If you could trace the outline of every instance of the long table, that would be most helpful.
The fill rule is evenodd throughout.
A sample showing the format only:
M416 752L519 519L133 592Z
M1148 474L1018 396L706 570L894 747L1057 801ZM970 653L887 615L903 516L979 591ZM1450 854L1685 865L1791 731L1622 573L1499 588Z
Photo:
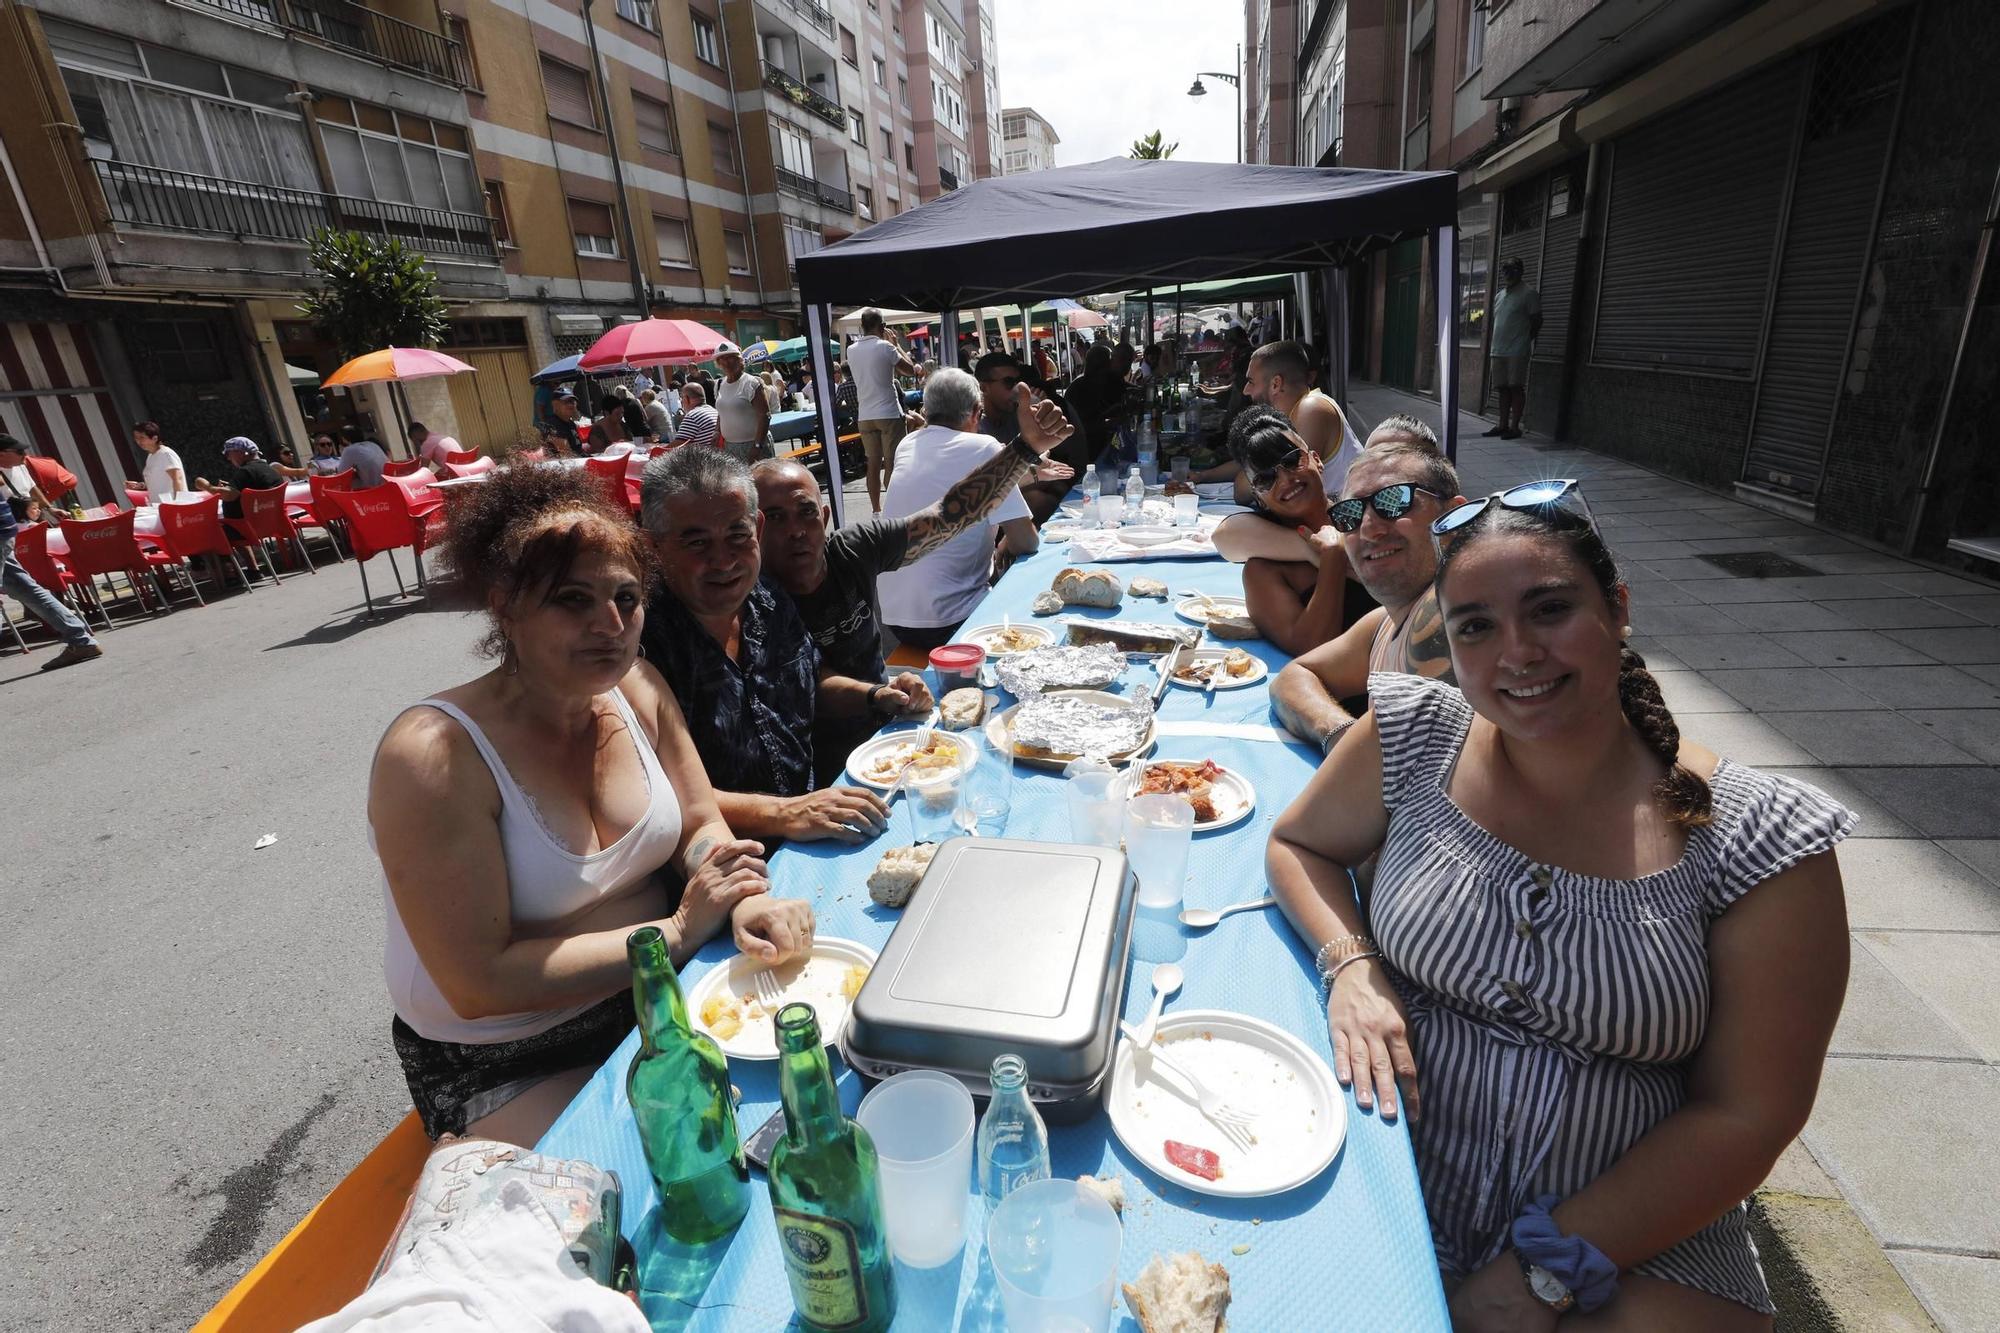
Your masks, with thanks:
M1127 1187L1120 1280L1130 1281L1153 1254L1196 1249L1232 1274L1231 1327L1244 1330L1444 1329L1448 1320L1405 1127L1356 1108L1349 1092L1347 1140L1333 1165L1316 1179L1281 1196L1233 1201L1197 1194L1155 1175L1123 1149L1102 1112L1078 1127L1051 1126L1052 1167L1060 1175L1117 1173ZM636 1032L605 1063L537 1147L615 1169L625 1188L624 1228L642 1256L642 1301L656 1329L765 1330L783 1327L793 1312L762 1175L753 1171L750 1215L731 1239L695 1253L666 1241L650 1218L656 1195L624 1094L624 1076L637 1044ZM1266 893L1261 856L1272 822L1313 773L1317 753L1273 729L1266 683L1211 695L1171 686L1159 710L1159 758L1214 759L1247 775L1257 791L1257 809L1236 827L1195 837L1184 897L1188 906L1218 907ZM1332 1064L1323 1006L1307 954L1276 911L1242 912L1186 942L1184 987L1166 1010L1223 1008L1258 1016L1300 1036ZM848 936L880 950L901 914L872 906L864 883L882 849L911 838L900 806L882 840L855 849L829 843L788 845L771 857L773 892L812 900L822 936ZM957 1259L935 1270L897 1269L898 1330L1001 1329L1004 1325L991 1265L984 1259L984 1204L968 1185L967 1244ZM1006 836L1069 841L1061 777L1019 766ZM1033 622L1029 602L1066 562L1066 546L1054 544L1015 564L967 623ZM1123 562L1110 566L1125 580L1139 573L1212 595L1241 593L1240 567L1209 559ZM739 1120L745 1139L779 1106L775 1063L735 1061L729 1075L742 1092ZM1126 987L1125 1018L1139 1021L1150 1001L1149 964L1134 958ZM726 938L704 948L682 973L686 985L734 951ZM1173 622L1172 607L1128 597L1118 616ZM834 1056L842 1102L851 1114L865 1088ZM1114 690L1143 693L1156 681L1151 667L1136 664ZM1287 660L1274 646L1258 641L1242 645L1276 670Z

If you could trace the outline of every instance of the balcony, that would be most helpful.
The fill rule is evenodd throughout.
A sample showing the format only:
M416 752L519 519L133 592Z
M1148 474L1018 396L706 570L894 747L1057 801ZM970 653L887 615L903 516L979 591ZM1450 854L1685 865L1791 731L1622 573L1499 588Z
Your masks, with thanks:
M384 14L354 0L200 0L210 7L242 17L252 18L307 35L394 68L414 72L461 88L469 85L469 71L461 45L439 33Z
M92 160L113 221L126 225L238 239L252 238L305 243L321 229L350 230L398 239L425 254L498 262L492 222L487 216L231 180L106 159Z
M813 0L765 0L774 8L782 7L799 14L821 31L824 36L830 39L834 37L836 29L835 20L831 12Z
M960 187L957 174L941 166L938 170L940 186L945 191L953 191Z
M853 213L853 196L850 192L782 167L775 167L778 186L781 190L807 202L823 204L844 213Z
M778 93L797 106L821 118L844 132L850 127L847 112L841 105L823 96L784 70L767 62L764 67L764 80L767 87Z

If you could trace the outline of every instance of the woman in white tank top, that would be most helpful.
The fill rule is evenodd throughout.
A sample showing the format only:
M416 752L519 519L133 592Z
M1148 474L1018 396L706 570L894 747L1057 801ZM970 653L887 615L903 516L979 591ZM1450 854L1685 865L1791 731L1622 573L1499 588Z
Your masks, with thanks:
M735 839L721 815L675 699L657 672L637 656L653 565L648 541L580 470L506 469L456 503L444 553L448 572L490 619L482 649L502 660L494 670L407 710L390 725L375 756L369 799L370 837L383 867L387 928L385 975L397 1017L391 1029L418 1109L431 1136L468 1131L531 1146L633 1024L624 939L638 925L659 925L678 965L727 927L742 950L776 963L810 948L813 920L807 903L771 897L760 843Z

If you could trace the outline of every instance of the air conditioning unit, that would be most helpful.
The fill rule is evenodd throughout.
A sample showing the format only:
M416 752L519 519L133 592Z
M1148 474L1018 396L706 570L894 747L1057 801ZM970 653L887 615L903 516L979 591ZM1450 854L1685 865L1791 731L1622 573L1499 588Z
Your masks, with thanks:
M583 314L556 314L551 318L556 336L577 336L601 333L604 329L604 322L602 316Z

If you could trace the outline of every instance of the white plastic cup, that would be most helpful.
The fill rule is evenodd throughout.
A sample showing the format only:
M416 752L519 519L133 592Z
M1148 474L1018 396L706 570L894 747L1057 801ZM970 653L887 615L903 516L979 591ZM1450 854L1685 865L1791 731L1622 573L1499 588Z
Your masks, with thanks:
M1193 805L1180 795L1156 793L1136 796L1127 803L1124 824L1124 838L1127 860L1138 879L1137 904L1142 908L1178 907L1181 903L1194 817Z
M1110 1325L1122 1237L1120 1221L1108 1203L1074 1179L1052 1178L1020 1186L998 1204L988 1221L987 1242L1009 1333L1103 1333Z
M1179 527L1193 527L1199 524L1199 496L1189 493L1180 493L1173 497L1173 511L1175 525Z
M1123 520L1126 506L1122 493L1107 492L1099 498L1099 516L1101 524L1104 528L1117 528Z
M1072 841L1080 844L1116 847L1122 835L1125 803L1122 775L1102 760L1087 757L1075 760L1065 767L1066 793Z
M1191 459L1186 455L1179 455L1172 460L1171 467L1172 479L1176 482L1186 484L1190 475Z
M877 1149L885 1224L893 1257L913 1268L934 1268L951 1260L963 1247L965 1206L969 1197L975 1122L973 1098L959 1080L935 1071L917 1070L902 1072L877 1085L862 1099L855 1118L867 1130Z

